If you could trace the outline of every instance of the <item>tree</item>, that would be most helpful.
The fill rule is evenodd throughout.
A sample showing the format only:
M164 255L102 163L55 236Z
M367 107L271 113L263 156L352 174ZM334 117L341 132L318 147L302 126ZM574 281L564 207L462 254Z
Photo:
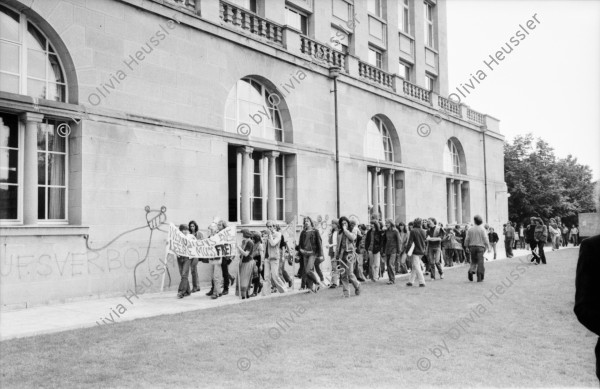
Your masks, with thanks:
M504 143L505 179L510 196L508 200L510 221L522 222L532 216L537 216L547 220L552 217L559 217L575 223L578 212L590 212L595 209L594 198L594 184L592 180L592 173L589 166L579 164L576 158L570 155L563 159L557 159L551 146L540 138L534 139L532 134L517 136L512 143Z

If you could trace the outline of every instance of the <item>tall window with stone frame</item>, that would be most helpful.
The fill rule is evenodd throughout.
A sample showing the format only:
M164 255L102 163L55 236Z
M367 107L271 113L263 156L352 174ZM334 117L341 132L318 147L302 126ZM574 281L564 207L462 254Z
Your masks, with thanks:
M16 221L21 219L22 179L22 139L18 116L2 113L0 111L0 220L7 221Z
M286 16L286 25L287 25L299 31L304 35L308 35L308 20L309 18L307 14L295 8L290 6L286 6L285 14Z
M64 72L58 55L53 46L43 33L22 14L0 5L0 91L26 95L39 98L63 102L67 102L67 86Z
M434 6L425 0L424 5L424 14L425 18L424 23L425 32L424 30L425 41L425 45L431 48L435 48L434 23Z
M288 156L277 152L265 150L256 150L243 146L229 145L228 150L228 177L229 205L229 222L240 222L244 224L253 223L263 223L270 219L285 222L286 187L286 160ZM247 202L249 209L248 219L244 221L243 214L244 202ZM247 161L249 165L248 177L244 177L244 165ZM243 188L247 179L247 198L244 197Z
M465 176L466 174L466 163L464 154L459 141L455 137L447 140L444 148L443 157L443 171L449 175L446 180L447 210L447 222L459 224L470 220L470 188L469 183Z
M410 31L409 0L397 0L398 4L398 29L402 32L407 33L405 34L410 34Z
M395 184L395 176L394 171L381 165L377 162L373 163L369 161L368 173L367 196L370 207L369 218L376 216L381 219L390 218L394 218L396 193ZM386 125L378 116L374 116L367 124L364 149L364 156L369 159L376 160L382 162L394 162L394 152L390 133Z

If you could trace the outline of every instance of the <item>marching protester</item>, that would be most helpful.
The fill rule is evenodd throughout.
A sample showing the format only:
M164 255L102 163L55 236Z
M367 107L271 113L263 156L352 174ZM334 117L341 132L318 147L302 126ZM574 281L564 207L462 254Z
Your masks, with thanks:
M482 225L483 221L480 215L475 215L474 220L475 226L470 228L467 232L465 240L465 247L468 247L469 253L471 260L471 265L468 271L468 277L469 281L473 281L473 275L477 273L477 282L483 282L485 273L484 260L484 252L490 249L490 243L486 231Z
M182 298L191 294L191 289L189 283L190 262L191 262L190 258L185 256L177 256L178 267L181 278L178 290L177 298ZM186 237L189 233L189 227L185 224L180 224L179 229Z
M400 253L398 254L399 258L398 262L399 264L397 267L399 274L407 274L408 272L407 266L406 261L407 263L407 257L406 253L408 249L407 245L409 236L406 226L404 222L400 222L398 225L398 229L400 236Z
M252 276L253 292L249 297L256 297L261 291L263 286L264 274L263 258L264 254L264 250L262 246L262 239L260 234L254 231L251 238L253 242L253 246L252 257L254 261L254 265L252 271Z
M209 263L211 275L211 280L212 286L210 291L205 295L213 297L211 299L216 299L221 296L221 289L223 281L222 262L223 261L222 257L209 258ZM209 237L216 235L218 232L218 225L214 222L209 225L208 229L208 233Z
M542 264L546 264L546 257L544 251L544 246L547 240L548 235L548 231L541 218L537 217L535 220L536 225L534 231L534 239L536 243L538 249L538 253L539 257L537 258L536 263L539 264L541 259Z
M506 224L506 228L504 233L505 237L505 253L507 258L512 258L513 256L513 242L515 238L515 230L511 222L510 221ZM494 259L496 259L496 251L494 246Z
M303 265L302 282L302 286L310 289L310 290L315 293L319 290L320 281L315 271L315 261L317 256L322 256L322 246L320 234L314 227L314 223L310 217L306 216L303 220L304 227L300 235L299 241L296 249L302 256Z
M411 272L409 278L409 280L406 285L409 286L413 286L414 282L418 280L420 287L425 287L425 281L422 269L422 257L425 252L426 241L427 235L426 231L421 228L422 224L422 220L420 218L416 218L413 223L413 227L410 231L407 246L409 247L407 252L411 265Z
M358 230L355 225L352 229L349 221L344 215L339 219L340 231L340 236L338 240L338 247L336 255L336 260L341 261L341 265L344 270L341 276L341 280L344 297L349 297L349 281L351 282L355 290L355 294L358 296L361 292L360 285L354 274L353 269L356 259L356 246L355 246Z
M238 277L238 281L240 284L240 290L241 298L244 299L249 298L249 288L252 277L252 272L255 264L252 257L254 245L252 238L252 233L247 229L243 229L241 232L243 236L242 244L237 246L240 256L240 268Z
M494 256L493 257L494 261L497 257L497 251L496 247L499 240L499 236L498 235L494 230L493 228L490 228L488 235L488 237L491 247L492 247ZM508 244L512 243L508 240L504 241L507 242L504 244ZM508 258L508 253L507 256Z
M222 260L221 266L223 277L223 290L222 295L227 295L229 292L229 286L234 284L235 278L231 276L229 270L229 266L233 260L233 256L224 256ZM221 231L228 227L228 223L222 219L218 219L217 226L219 231Z
M197 268L199 258L195 257L191 259L191 265L190 265L192 277L192 288L191 292L194 293L200 291L200 289ZM196 222L192 220L188 224L190 235L199 240L204 239L204 235L199 231L198 226Z
M355 275L359 282L366 282L366 277L364 270L365 266L363 265L367 262L367 257L365 251L366 238L367 228L364 224L360 224L358 227L359 234L357 247L357 262L355 268Z
M371 220L371 227L367 234L365 245L365 248L368 254L370 269L369 273L371 281L375 282L379 279L380 273L380 261L381 239L382 238L378 220Z
M383 235L382 244L384 253L386 257L387 263L388 280L387 284L391 285L395 283L395 278L396 258L401 252L401 237L392 219L386 219L386 229Z
M521 249L525 249L526 247L525 240L526 242L525 230L523 226L523 224L519 224L519 248Z
M427 256L429 268L429 272L431 273L431 280L436 280L435 274L436 266L440 275L440 279L443 279L443 272L441 264L441 242L445 235L444 230L438 225L435 218L429 218L427 222L429 227L427 231Z
M291 289L293 282L293 280L286 271L285 266L286 259L289 255L289 248L286 240L281 232L281 228L279 225L275 225L276 231L281 234L280 250L279 274L280 279L282 279Z
M332 221L330 230L328 236L328 242L325 246L326 249L328 249L328 253L330 260L332 268L332 278L330 288L335 288L339 286L339 272L337 269L337 262L335 258L335 252L337 249L338 227L338 219L333 219Z
M265 272L265 276L270 278L272 285L276 288L279 293L283 293L287 291L286 285L281 279L279 275L279 264L281 256L281 249L280 245L281 241L281 233L275 230L275 222L270 219L267 223L267 229L268 229L266 245Z

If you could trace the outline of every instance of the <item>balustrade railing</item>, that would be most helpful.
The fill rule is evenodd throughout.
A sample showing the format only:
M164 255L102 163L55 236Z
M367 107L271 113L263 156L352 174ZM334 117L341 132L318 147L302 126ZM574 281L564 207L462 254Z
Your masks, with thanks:
M364 62L359 61L359 75L362 77L391 89L394 88L393 84L394 76L378 68Z
M480 113L469 108L467 108L467 119L480 124L485 124L485 122L484 115Z
M195 14L196 10L196 3L200 0L164 0L165 3L171 4L179 7L183 7L190 11L194 12Z
M403 79L403 90L404 94L415 99L431 104L431 92L425 89L411 83Z
M282 37L282 33L283 27L269 20L262 18L248 10L233 4L220 0L220 18L225 22L247 31L253 34L266 39L272 42L283 46Z
M312 57L319 62L326 63L330 66L338 66L344 70L345 68L346 56L347 55L330 47L313 40L305 36L301 36L301 52Z
M447 99L441 96L438 96L438 104L440 108L441 109L450 114L454 116L461 117L461 113L460 104L456 103L449 99Z

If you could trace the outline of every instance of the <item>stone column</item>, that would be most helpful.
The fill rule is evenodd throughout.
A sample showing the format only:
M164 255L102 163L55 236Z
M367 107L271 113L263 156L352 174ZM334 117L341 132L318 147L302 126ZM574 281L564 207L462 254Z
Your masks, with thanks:
M451 179L447 179L447 223L451 223L455 222L453 215L453 197L452 192L454 180L450 178Z
M250 170L252 162L250 159L250 155L253 151L253 148L249 147L243 147L239 149L242 154L242 166L241 189L240 211L241 213L241 223L244 225L250 223Z
M393 200L394 192L393 187L395 170L390 169L389 171L388 169L387 180L387 197L386 218L390 218L394 219L393 215L394 213Z
M23 205L23 223L26 225L34 225L38 223L38 169L37 146L37 139L38 125L43 121L44 115L37 113L26 112L20 118L25 125L24 144Z
M457 223L463 223L462 216L462 180L456 180L456 186L455 190L457 191L456 202L457 202L456 207L457 208L456 213L456 217Z
M278 152L272 151L264 154L268 159L268 187L267 220L277 220L277 212L276 189L276 159L281 154Z
M371 170L372 178L371 176L372 182L372 197L373 213L379 213L378 208L379 210L378 188L378 174L380 170L379 168L372 168ZM380 216L379 214L378 217Z

